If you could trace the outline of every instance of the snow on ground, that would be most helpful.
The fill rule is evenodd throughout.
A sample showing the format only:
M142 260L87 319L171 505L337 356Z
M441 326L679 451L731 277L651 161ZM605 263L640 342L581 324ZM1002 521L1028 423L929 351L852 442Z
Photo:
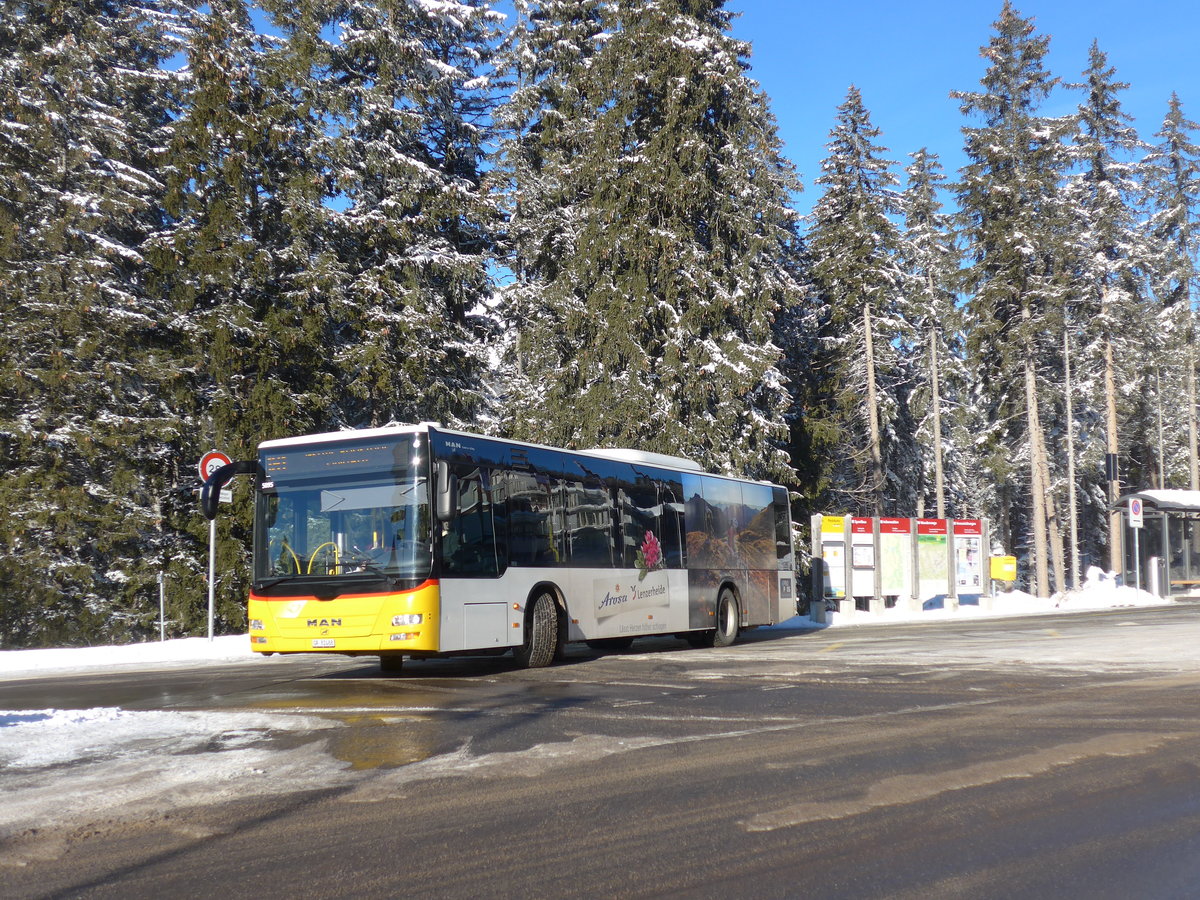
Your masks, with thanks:
M1054 595L1050 598L1040 598L1020 590L998 593L991 597L965 596L956 608L943 597L927 599L918 610L899 605L873 613L857 609L848 613L829 612L827 623L816 623L803 616L783 624L790 628L798 623L819 627L839 627L875 623L918 622L963 618L980 618L1045 614L1059 614L1064 612L1163 605L1170 605L1174 602L1133 587L1120 584L1116 578L1096 567L1091 567L1081 588Z
M110 671L115 668L190 666L207 663L251 662L263 659L252 653L247 635L232 635L212 639L194 638L127 645L64 649L28 650L0 650L0 678L78 671ZM1171 604L1171 602L1132 587L1119 585L1112 577L1093 567L1082 588L1046 599L1020 591L998 594L985 602L976 597L963 602L958 609L950 608L941 598L926 601L922 610L911 612L897 606L874 614L858 611L849 616L833 615L832 627L860 624L905 621L929 621L958 617L990 617ZM807 626L822 627L804 617L796 617L780 625L789 629Z
M317 782L325 786L353 783L358 774L329 752L327 737L339 722L301 713L240 710L226 711L92 709L0 710L0 787L6 800L0 806L0 839L15 838L15 843L0 852L0 866L24 864L45 850L31 849L31 835L98 816L146 819L175 806L307 789ZM241 660L251 664L271 664L252 654L245 634L209 640L198 638L124 646L39 650L0 651L0 678L28 678L51 673L90 673L224 664ZM1083 589L1044 600L1017 591L953 609L938 601L927 602L923 611L890 609L875 613L834 614L833 627L883 622L944 619L954 617L1018 615L1161 604L1167 601L1116 583L1095 570ZM816 625L798 616L777 627L793 629ZM278 737L303 735L279 745Z
M283 748L273 742L282 733L318 734L338 723L313 716L263 712L145 711L102 709L0 711L0 787L6 800L0 806L0 849L10 839L31 831L87 824L101 817L145 821L174 807L310 789L318 772L326 786L346 767L325 752L323 742ZM0 867L28 862L19 845L0 850Z
M247 635L215 637L211 642L205 638L190 638L125 645L79 648L0 651L0 677L55 672L98 670L110 670L115 667L191 665L207 662L230 662L253 657Z

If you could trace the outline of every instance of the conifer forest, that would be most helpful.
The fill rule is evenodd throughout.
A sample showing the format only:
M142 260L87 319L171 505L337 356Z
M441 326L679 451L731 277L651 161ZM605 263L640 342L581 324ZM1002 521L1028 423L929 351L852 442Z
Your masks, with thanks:
M788 485L800 538L812 513L988 518L995 546L1018 556L1025 588L1048 597L1092 565L1113 569L1109 507L1118 492L1155 487L1198 489L1196 326L1200 143L1179 97L1163 96L1161 122L1136 126L1124 112L1117 64L1093 44L1086 72L1051 72L1033 14L1000 0L992 28L979 36L981 81L943 87L961 108L964 167L946 172L934 147L890 150L856 87L829 114L821 172L803 186L781 146L769 99L750 75L751 46L733 38L725 0L514 0L505 15L485 0L0 0L0 648L60 646L157 638L161 573L170 637L205 633L209 525L198 512L196 461L212 447L244 460L264 438L423 421L568 447L622 446L691 457L711 469ZM251 514L247 484L218 518L217 631L244 630ZM795 211L802 190L813 211Z

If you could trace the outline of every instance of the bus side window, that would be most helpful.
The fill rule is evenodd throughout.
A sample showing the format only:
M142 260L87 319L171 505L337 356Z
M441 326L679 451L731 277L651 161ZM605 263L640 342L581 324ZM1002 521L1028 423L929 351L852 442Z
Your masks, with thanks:
M661 514L659 518L659 533L667 568L686 568L683 489L682 480L664 477L658 481L658 491Z
M630 568L637 566L638 555L648 535L652 535L662 546L659 531L658 498L654 486L647 479L636 477L630 481L620 485L616 493L617 510L622 538L623 567Z
M582 481L565 481L566 509L566 529L570 546L570 557L572 565L592 567L612 567L614 554L612 522L612 498L606 487L599 483L588 484Z
M737 545L741 564L747 568L764 570L777 568L777 522L772 488L768 485L752 484L741 484L742 502L736 516Z
M774 487L773 492L773 503L775 512L776 528L776 555L778 560L788 559L793 553L790 514L790 501L786 488Z
M443 526L442 539L443 572L450 576L495 576L499 571L494 520L487 473L478 468L468 471L464 468L457 473L458 479L458 513L453 522Z
M515 566L556 567L566 564L566 547L563 517L564 494L561 457L559 453L538 448L527 448L517 455L515 451L509 474L511 480L508 519L511 564Z

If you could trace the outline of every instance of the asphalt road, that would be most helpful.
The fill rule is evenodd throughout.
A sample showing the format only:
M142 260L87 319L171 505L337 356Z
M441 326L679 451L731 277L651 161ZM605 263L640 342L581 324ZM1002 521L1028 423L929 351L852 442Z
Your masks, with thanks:
M65 828L11 835L0 849L0 897L420 897L1189 898L1200 895L1200 709L1200 606L996 620L751 633L729 650L692 650L673 640L641 641L627 654L603 656L575 647L561 666L524 672L502 659L411 662L402 678L386 678L369 662L309 656L182 671L19 679L0 686L0 709L118 706L128 709L297 710L332 722L330 729L274 737L279 754L303 751L311 761L311 790L258 791L214 805L162 802L139 816L85 817Z

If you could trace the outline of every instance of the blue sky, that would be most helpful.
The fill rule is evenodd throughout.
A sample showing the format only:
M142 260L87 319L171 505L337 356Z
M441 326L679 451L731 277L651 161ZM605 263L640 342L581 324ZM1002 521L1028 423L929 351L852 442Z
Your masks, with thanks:
M752 75L769 95L786 151L806 186L796 205L806 213L819 194L814 183L836 113L851 83L858 86L891 158L906 166L909 154L924 145L937 154L951 179L963 161L961 127L966 123L950 90L977 90L986 67L978 49L988 43L1003 0L869 0L844 4L795 0L729 0L727 8L742 15L733 22L733 35L752 44ZM1143 139L1151 142L1162 122L1172 90L1178 93L1188 118L1200 122L1200 1L1190 0L1018 0L1013 4L1021 15L1034 17L1038 33L1051 35L1048 69L1067 83L1081 80L1092 41L1096 39L1121 80L1131 84L1121 100ZM1052 114L1071 112L1079 102L1079 93L1059 89L1043 109Z

